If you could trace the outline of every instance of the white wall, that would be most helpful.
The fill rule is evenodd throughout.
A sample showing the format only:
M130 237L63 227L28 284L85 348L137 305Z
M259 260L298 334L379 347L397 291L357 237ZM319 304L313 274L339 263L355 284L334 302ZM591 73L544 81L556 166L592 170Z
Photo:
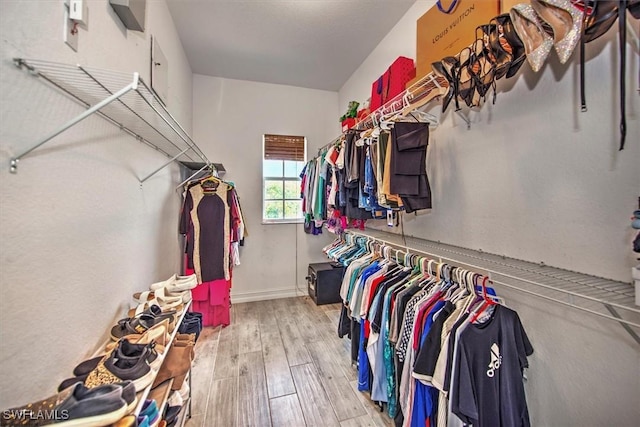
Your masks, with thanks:
M629 282L634 258L630 245L635 233L630 226L630 215L637 206L640 187L640 141L638 82L638 24L630 18L627 52L627 145L624 151L618 152L618 47L616 30L587 47L587 113L580 113L578 77L579 69L577 51L568 64L561 65L554 52L542 71L536 75L525 65L514 79L499 82L497 102L470 113L471 131L450 107L430 139L427 167L433 193L433 209L426 213L405 216L406 234L537 262ZM640 417L640 347L618 324L503 290L509 304L519 311L536 350L532 358L527 391L533 425L550 426L635 425ZM370 96L371 84L399 54L415 58L416 20L433 5L434 1L418 1L339 91L339 105L345 105L350 100L364 100ZM440 115L440 105L434 102L430 112Z
M337 93L286 86L210 77L196 74L193 79L193 121L194 137L210 160L224 164L227 172L224 178L235 183L248 226L249 236L241 250L241 265L235 268L233 275L232 301L237 302L274 298L295 295L296 285L305 291L307 267L310 262L325 262L321 248L331 240L328 236L305 235L301 224L262 224L262 138L264 134L300 135L307 137L307 157L317 156L317 150L339 134Z
M486 251L629 282L634 258L629 244L635 235L630 227L630 214L637 208L640 185L640 127L638 121L640 106L638 94L637 27L630 18L627 69L627 145L625 151L618 152L618 132L617 35L615 31L587 46L587 89L588 113L580 113L578 77L579 68L577 51L568 64L561 65L553 52L543 70L537 75L525 65L514 79L498 82L498 97L495 105L486 104L478 111L462 110L472 121L471 129L449 108L431 137L427 169L433 192L433 210L415 220L408 215L405 233ZM339 91L340 106L351 100L365 100L370 96L371 84L399 54L415 58L416 20L435 2L418 0L414 5ZM432 102L432 112L440 115L439 104Z
M168 160L99 117L90 117L23 159L17 175L9 174L9 158L31 146L41 137L84 110L77 104L12 64L12 57L34 58L128 72L139 71L144 81L149 82L150 34L157 37L169 61L169 110L189 131L191 126L191 71L164 1L147 1L146 32L126 31L106 0L89 1L90 19L88 31L80 30L79 50L76 54L62 42L63 1L4 1L0 2L0 273L0 346L0 407L4 408L44 398L54 393L60 380L70 377L74 366L92 354L108 337L108 331L131 303L131 294L175 272L179 265L177 222L180 198L174 191L179 179L176 166L167 168L140 187L137 180Z

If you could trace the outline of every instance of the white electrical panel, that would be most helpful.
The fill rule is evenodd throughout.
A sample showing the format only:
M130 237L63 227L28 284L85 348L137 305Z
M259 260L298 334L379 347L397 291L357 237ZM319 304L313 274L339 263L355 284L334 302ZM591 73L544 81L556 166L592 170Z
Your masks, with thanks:
M70 10L70 19L75 20L79 25L88 26L88 11L87 0L70 0L69 8Z

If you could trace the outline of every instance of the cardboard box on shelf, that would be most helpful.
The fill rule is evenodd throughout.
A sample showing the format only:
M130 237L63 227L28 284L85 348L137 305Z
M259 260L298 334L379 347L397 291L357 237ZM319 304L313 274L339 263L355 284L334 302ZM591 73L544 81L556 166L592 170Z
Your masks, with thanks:
M417 68L416 77L421 78L432 71L431 64L447 56L457 55L463 48L472 44L475 39L475 31L477 27L488 22L500 13L500 0L459 0L450 13L443 13L435 5L417 20ZM447 9L455 0L442 1L441 2L443 8Z
M517 4L524 3L528 4L531 2L528 0L501 0L501 14L508 13L513 6Z
M394 61L388 69L384 72L382 76L372 83L372 88L370 106L370 110L374 111L387 102L404 91L408 82L416 77L416 70L413 59L400 56Z

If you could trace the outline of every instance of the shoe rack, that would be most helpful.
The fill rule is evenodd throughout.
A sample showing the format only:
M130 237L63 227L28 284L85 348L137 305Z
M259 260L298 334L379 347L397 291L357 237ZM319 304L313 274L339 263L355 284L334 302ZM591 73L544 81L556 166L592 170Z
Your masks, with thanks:
M163 413L165 405L170 395L174 379L172 378L160 384L155 389L151 389L159 371L153 374L153 379L149 385L137 394L138 403L136 408L133 413L136 417L140 414L143 405L146 399L155 399L161 414ZM174 329L170 336L169 340L162 354L158 353L158 357L161 359L160 368L161 369L164 359L172 346L181 324L191 305L191 301L185 304L181 314L176 320ZM187 415L190 419L191 411L191 401L192 391L190 386L188 399L184 403L180 416ZM188 374L189 385L191 385L190 371ZM188 412L184 409L188 407Z

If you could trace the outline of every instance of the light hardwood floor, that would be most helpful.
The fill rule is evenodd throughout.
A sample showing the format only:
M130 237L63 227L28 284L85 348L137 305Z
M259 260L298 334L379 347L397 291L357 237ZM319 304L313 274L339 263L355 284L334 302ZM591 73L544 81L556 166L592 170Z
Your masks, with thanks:
M232 307L232 324L225 328L205 328L196 346L196 356L192 371L192 417L187 423L187 427L277 426L330 426L351 427L372 426L393 426L393 422L371 402L368 395L357 391L357 372L350 362L350 340L338 338L336 333L340 310L339 304L316 306L309 297L300 297L238 304Z

